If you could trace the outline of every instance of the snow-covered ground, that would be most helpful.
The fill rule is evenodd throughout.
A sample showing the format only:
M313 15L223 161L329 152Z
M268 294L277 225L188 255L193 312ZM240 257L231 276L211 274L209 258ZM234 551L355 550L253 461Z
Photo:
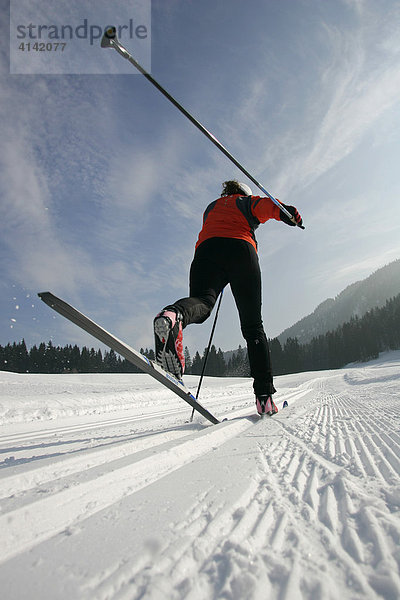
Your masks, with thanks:
M3 600L210 599L400 599L400 353L392 353L364 366L278 377L276 401L280 411L275 417L261 420L254 414L250 380L206 378L201 402L225 422L213 426L200 417L189 423L191 408L146 375L20 375L0 372L0 595ZM188 377L187 384L195 390L198 378ZM290 405L282 410L284 399Z

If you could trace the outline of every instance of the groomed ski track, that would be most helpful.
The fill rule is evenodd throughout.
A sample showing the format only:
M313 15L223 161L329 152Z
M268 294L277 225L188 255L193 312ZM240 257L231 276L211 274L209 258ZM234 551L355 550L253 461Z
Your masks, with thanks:
M41 599L244 599L396 599L400 597L400 354L394 353L384 360L343 370L299 374L277 378L279 415L261 420L254 413L250 380L206 378L201 402L221 419L229 420L213 426L199 416L189 424L190 408L144 375L33 376L1 373L0 419L0 588L6 600ZM197 378L187 377L189 387L195 388ZM284 399L290 406L281 410Z

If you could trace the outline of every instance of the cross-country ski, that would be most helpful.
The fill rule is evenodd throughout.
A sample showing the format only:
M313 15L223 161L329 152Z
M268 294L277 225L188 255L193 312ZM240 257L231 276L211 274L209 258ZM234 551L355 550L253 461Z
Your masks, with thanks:
M164 370L158 365L126 344L104 329L68 303L49 292L43 292L38 294L42 301L54 310L84 330L131 362L144 372L150 375L185 401L213 424L219 423L219 420L200 404L193 395L186 387L183 382Z

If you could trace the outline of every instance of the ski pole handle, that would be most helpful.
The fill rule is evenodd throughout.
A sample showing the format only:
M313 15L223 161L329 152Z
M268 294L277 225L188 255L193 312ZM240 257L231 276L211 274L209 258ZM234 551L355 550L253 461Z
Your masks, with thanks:
M297 223L294 216L276 199L260 184L255 182L258 187L274 202L287 217L291 220L293 224L304 230L306 228L301 224Z
M302 225L298 224L292 215L282 206L280 202L271 195L240 163L222 144L219 140L196 119L168 92L145 70L123 46L118 40L115 27L108 27L105 31L101 41L101 48L114 48L122 57L126 59L141 73L177 108L235 165L247 177L275 204L281 209L284 213L294 224L302 229L306 228Z

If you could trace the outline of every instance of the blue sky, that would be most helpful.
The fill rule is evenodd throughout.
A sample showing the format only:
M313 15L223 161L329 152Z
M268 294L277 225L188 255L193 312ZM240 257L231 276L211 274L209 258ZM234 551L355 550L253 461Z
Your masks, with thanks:
M151 66L153 76L217 137L271 193L287 204L295 204L303 216L305 232L271 220L257 230L263 281L263 315L267 335L272 338L348 285L399 257L400 189L400 3L392 0L167 0L153 0L151 15ZM0 158L1 222L0 345L25 338L28 345L51 339L57 344L75 343L98 347L96 341L59 317L37 299L36 292L48 290L58 294L136 348L152 346L152 317L165 305L187 294L188 272L204 208L219 195L222 181L232 177L251 183L133 67L131 75L9 75L8 12L2 9L0 116L3 146ZM214 343L225 351L244 344L230 291L225 293ZM192 352L207 345L211 320L203 325L185 329L185 342ZM109 52L116 62L124 60L115 51L98 48L98 54Z

